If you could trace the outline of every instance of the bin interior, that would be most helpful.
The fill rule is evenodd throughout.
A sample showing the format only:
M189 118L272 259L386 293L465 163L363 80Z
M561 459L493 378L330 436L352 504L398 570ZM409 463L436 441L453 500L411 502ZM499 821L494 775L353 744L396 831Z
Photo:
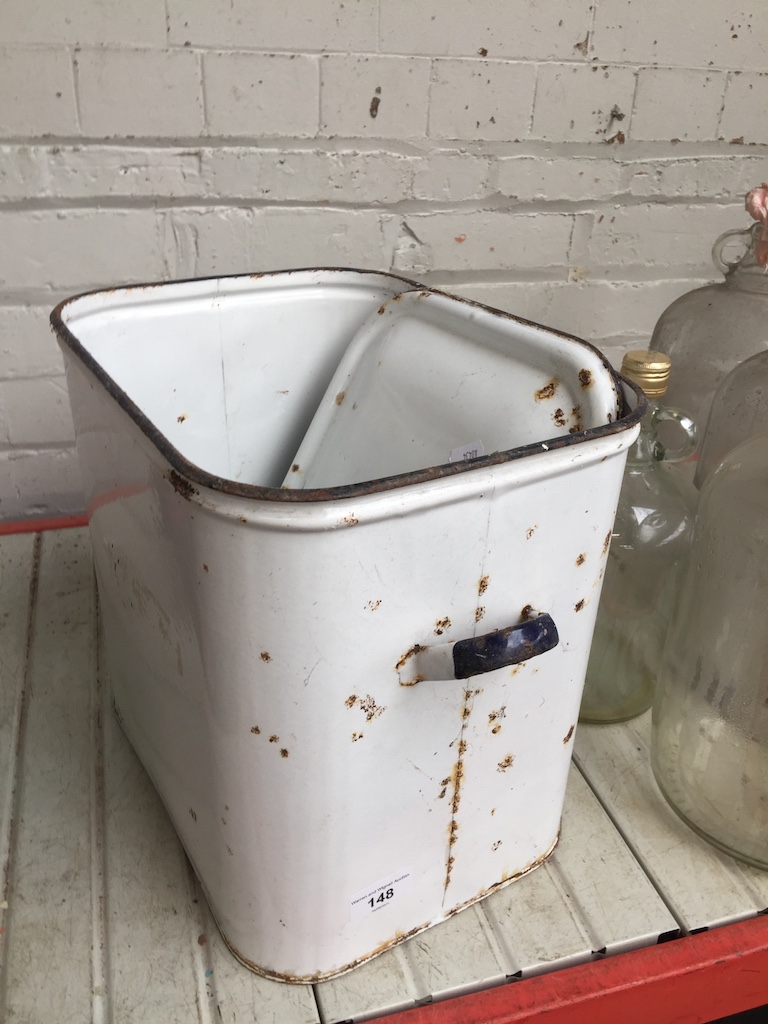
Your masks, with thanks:
M324 487L363 481L447 463L459 448L481 442L480 454L490 454L599 427L619 417L620 400L615 378L600 354L590 346L482 306L423 289L409 290L410 282L389 275L351 271L304 271L127 288L84 296L64 305L61 319L91 359L96 373L108 375L107 387L124 392L143 416L186 460L209 474L242 483L270 487Z
M505 451L602 426L620 417L619 397L615 378L598 352L587 345L496 311L429 290L414 290L395 297L377 309L357 333L344 354L284 482L284 486L325 488L354 484Z
M344 350L369 313L409 283L387 275L335 272L297 272L274 275L217 279L122 289L88 295L65 305L62 318L70 332L119 389L131 399L149 421L190 462L216 476L254 485L279 487Z

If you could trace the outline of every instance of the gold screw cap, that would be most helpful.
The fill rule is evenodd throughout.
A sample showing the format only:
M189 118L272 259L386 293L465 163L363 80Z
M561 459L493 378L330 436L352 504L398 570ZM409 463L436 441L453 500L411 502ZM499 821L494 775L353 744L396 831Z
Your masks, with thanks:
M666 393L671 366L671 360L666 354L651 350L633 350L625 354L621 368L621 373L639 385L649 397L658 396Z

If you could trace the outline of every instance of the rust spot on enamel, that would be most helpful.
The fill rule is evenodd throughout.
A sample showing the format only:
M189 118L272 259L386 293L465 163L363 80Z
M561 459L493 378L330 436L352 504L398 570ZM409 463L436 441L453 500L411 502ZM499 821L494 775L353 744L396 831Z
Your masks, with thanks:
M422 645L417 643L412 646L400 659L396 664L395 669L398 671L403 668L408 660L422 650Z
M199 493L197 489L193 487L191 483L174 470L170 470L167 477L169 481L177 492L184 498L188 500Z
M553 377L548 383L534 393L536 400L547 400L553 397L559 385L559 379Z

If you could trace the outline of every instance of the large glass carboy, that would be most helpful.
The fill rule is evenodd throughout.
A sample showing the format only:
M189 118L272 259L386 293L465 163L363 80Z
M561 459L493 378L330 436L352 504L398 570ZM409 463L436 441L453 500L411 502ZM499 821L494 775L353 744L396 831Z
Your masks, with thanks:
M723 850L754 865L768 869L768 435L761 435L734 448L706 481L702 489L690 553L666 641L653 710L652 764L658 784L674 809L696 831Z

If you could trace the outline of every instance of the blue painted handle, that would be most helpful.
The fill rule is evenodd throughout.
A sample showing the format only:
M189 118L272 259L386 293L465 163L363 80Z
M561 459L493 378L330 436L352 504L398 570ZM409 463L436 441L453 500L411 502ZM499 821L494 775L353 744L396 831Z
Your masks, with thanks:
M463 679L526 661L556 647L559 642L559 635L554 622L549 614L541 613L532 618L512 626L477 637L459 641L454 645L453 654L455 678Z

